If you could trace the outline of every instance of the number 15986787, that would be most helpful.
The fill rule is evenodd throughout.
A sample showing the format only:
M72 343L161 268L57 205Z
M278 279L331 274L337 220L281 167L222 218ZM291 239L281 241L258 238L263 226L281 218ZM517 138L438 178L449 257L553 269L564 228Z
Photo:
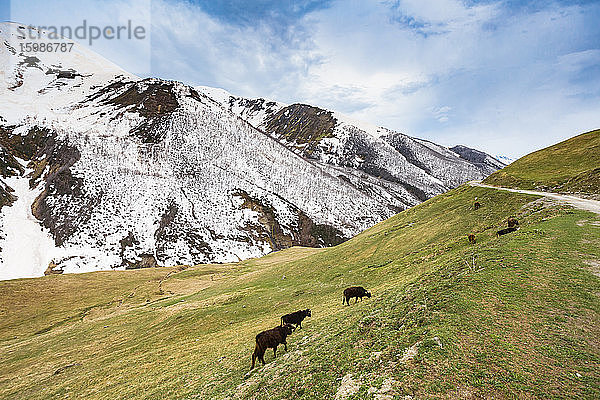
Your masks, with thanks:
M23 42L19 43L21 52L29 53L46 52L71 52L73 47L74 43L57 42Z

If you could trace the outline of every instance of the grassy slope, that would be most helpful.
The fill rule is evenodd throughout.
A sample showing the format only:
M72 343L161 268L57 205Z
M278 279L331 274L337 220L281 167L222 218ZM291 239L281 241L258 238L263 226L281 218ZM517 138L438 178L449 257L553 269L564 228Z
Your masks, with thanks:
M88 398L92 399L235 398L333 398L343 377L350 372L361 385L354 398L370 398L369 387L380 388L388 378L395 396L411 395L421 398L461 397L530 398L600 398L600 279L597 275L600 256L600 230L594 215L559 207L546 207L534 197L463 186L395 216L339 246L327 249L294 248L238 264L199 266L180 271L174 268L85 274L0 282L0 399ZM278 324L280 314L308 306L314 313L289 339L289 351L273 362L272 353L267 353L267 366L247 376L255 333ZM342 289L360 283L372 290L374 297L349 307L340 305ZM493 233L511 215L518 215L523 228L514 234L496 238ZM415 359L403 360L405 350L420 341ZM468 245L465 233L477 232L477 245ZM485 205L478 212L471 209L475 196ZM58 367L79 363L54 375Z
M546 191L569 192L580 192L594 194L600 193L600 130L582 134L557 144L530 154L516 161L505 168L489 176L484 182L492 185L525 189L538 189Z

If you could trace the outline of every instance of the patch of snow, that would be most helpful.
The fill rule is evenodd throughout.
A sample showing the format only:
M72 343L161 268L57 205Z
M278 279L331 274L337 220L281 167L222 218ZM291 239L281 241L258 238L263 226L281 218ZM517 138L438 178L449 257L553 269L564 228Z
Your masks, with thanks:
M1 221L3 236L0 242L2 264L0 264L0 280L37 277L43 276L55 252L54 241L49 233L43 229L38 220L33 216L31 206L42 190L29 190L29 179L25 177L11 177L5 179L6 184L15 190L14 194L18 199L10 206L2 207Z
M339 124L355 127L363 131L372 137L377 138L384 134L389 132L384 128L379 127L373 124L353 118L337 111L327 110L332 112L333 117L337 119Z
M216 88L204 86L196 86L195 89L199 92L204 94L223 105L228 105L230 97L233 97L233 95L224 89L220 88Z

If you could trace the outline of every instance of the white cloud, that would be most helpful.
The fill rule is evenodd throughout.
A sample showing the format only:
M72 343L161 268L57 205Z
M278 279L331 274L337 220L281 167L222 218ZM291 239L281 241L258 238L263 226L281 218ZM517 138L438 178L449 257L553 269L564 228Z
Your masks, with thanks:
M508 13L496 4L466 8L463 2L449 0L436 2L404 1L396 8L422 22L444 27L444 34L423 35L414 24L394 23L385 9L366 4L353 9L334 8L319 12L315 35L318 51L325 56L325 62L310 69L310 75L300 93L312 102L349 112L353 117L388 126L416 136L422 136L447 145L459 143L478 147L490 152L519 156L577 133L600 127L600 96L598 70L594 72L596 79L586 79L585 70L599 65L597 49L573 52L573 49L594 45L584 41L585 35L591 28L594 13L579 6L549 8L533 13ZM329 87L342 94L346 88L353 88L351 96L331 98ZM594 4L595 14L599 14L599 7ZM577 83L577 75L585 83Z
M302 26L290 26L283 38L279 31L265 22L250 26L241 26L220 21L211 17L196 7L187 3L174 4L166 1L155 1L153 7L153 50L154 70L159 72L162 77L183 80L189 83L222 87L240 95L251 96L274 96L279 97L302 81L310 65L319 62L319 56L314 52L311 39ZM180 62L175 68L172 64L174 60Z
M449 114L452 109L451 107L447 106L443 106L439 107L435 107L431 110L436 120L440 122L447 122L449 119Z

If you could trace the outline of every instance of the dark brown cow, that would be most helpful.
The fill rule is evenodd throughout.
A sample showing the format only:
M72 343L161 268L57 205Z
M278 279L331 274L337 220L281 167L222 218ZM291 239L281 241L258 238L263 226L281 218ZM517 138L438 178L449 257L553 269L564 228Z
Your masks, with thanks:
M310 308L305 310L301 310L291 313L285 315L281 317L281 325L287 324L291 324L296 325L296 327L302 328L300 323L307 317L311 317L311 312Z
M468 239L470 244L475 244L476 242L476 238L474 234L468 234Z
M518 220L513 217L511 217L507 219L508 225L509 228L518 227L519 225L519 224Z
M287 350L287 345L286 340L287 336L291 335L294 329L294 326L290 324L284 324L286 325L276 327L272 329L261 332L256 337L256 343L252 359L251 369L254 368L257 357L261 363L265 366L264 355L265 351L269 348L273 348L274 353L274 357L276 357L276 352L278 344L284 344L286 352Z
M474 210L478 210L482 206L480 202L476 201L474 204Z
M355 304L357 302L359 297L362 300L363 297L371 298L371 293L369 292L364 288L360 286L356 287L350 287L344 290L343 295L343 304L348 304L349 306L349 300L352 298L356 298Z

